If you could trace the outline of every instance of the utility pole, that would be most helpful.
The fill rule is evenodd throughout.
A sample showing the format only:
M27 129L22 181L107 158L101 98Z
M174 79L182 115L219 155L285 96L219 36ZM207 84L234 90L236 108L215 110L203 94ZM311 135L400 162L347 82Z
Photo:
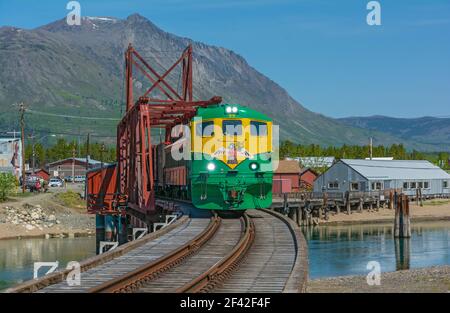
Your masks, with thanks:
M372 160L373 156L373 148L372 137L370 137L369 144L369 150L370 156L370 160Z
M100 149L100 156L101 166L100 170L101 174L101 180L103 183L103 154L106 150L105 144L103 143L102 142Z
M85 184L84 188L85 192L85 198L88 205L88 193L87 195L88 190L87 185L88 187L87 177L87 173L89 169L90 151L89 144L90 146L90 133L87 134L86 149L86 172L85 176L86 176L85 180Z
M25 163L25 143L24 145L25 138L24 134L25 124L24 118L25 108L23 103L21 103L19 107L20 116L21 134L21 156L22 162L21 166L22 170L22 193L25 193L26 187Z
M36 155L35 150L35 136L36 135L33 134L29 135L29 137L32 141L32 174L36 173L35 172L35 153Z
M72 183L74 183L75 166L75 161L76 151L75 147L73 147L72 152L72 159L73 157L72 164Z
M90 152L90 146L89 148L90 142L90 133L87 134L86 149L86 173L89 169Z

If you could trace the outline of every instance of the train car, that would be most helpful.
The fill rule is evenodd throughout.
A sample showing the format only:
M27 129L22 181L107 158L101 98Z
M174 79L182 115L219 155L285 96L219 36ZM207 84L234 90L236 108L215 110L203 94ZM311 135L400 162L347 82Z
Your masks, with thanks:
M163 186L161 192L168 196L184 199L189 199L197 208L209 210L217 210L238 211L250 209L267 208L272 204L272 179L273 175L272 160L272 120L265 115L242 105L232 104L222 104L198 108L196 114L188 125L190 136L183 134L182 138L164 147L163 158L161 153L157 153L157 166L163 168L163 174L158 176L157 186ZM184 158L180 159L179 155L183 154Z

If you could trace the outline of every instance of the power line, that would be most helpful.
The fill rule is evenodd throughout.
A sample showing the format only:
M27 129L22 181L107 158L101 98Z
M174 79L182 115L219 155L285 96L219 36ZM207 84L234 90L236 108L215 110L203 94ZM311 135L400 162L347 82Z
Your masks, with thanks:
M34 129L35 132L53 134L60 135L64 135L77 137L82 136L87 136L88 133L82 134L84 133L78 133L60 132L56 132L48 130L46 130ZM91 138L92 137L107 138L116 138L116 136L106 135L95 135L97 134L90 133Z
M33 114L49 116L57 117L70 118L82 119L91 120L103 120L116 121L120 121L120 118L115 118L95 117L87 117L83 116L65 115L52 113L35 111L35 110L28 109L27 112Z

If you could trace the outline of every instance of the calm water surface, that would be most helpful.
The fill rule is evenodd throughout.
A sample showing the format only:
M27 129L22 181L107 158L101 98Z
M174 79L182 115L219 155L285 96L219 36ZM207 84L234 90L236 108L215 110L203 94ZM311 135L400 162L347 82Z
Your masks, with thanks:
M450 265L450 221L443 222L420 222L412 224L412 235L410 239L395 240L393 236L393 225L374 225L326 226L304 229L304 233L308 242L309 250L309 274L311 279L347 275L367 275L369 271L366 267L369 261L379 261L382 272L393 271L402 269L426 267L437 265Z
M75 238L28 239L0 240L0 290L7 288L16 284L33 278L33 266L34 262L50 262L59 261L59 269L64 269L69 261L78 261L86 258L95 255L95 237L79 237ZM41 275L46 272L44 268L39 272Z

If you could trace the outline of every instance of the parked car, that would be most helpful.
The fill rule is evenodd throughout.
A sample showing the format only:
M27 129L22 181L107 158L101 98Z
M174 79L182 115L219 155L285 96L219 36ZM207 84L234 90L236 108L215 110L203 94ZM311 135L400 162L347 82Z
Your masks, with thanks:
M25 187L31 191L29 192L39 192L44 191L45 193L48 189L48 182L46 181L42 178L38 176L34 175L30 175L26 177L26 180Z
M75 175L74 181L77 182L84 182L85 180L85 176L81 175L77 175L76 177Z
M63 185L63 181L59 178L51 178L49 181L49 186L52 187L62 187Z
M65 179L64 180L67 182L72 182L72 176L67 176L63 178Z

